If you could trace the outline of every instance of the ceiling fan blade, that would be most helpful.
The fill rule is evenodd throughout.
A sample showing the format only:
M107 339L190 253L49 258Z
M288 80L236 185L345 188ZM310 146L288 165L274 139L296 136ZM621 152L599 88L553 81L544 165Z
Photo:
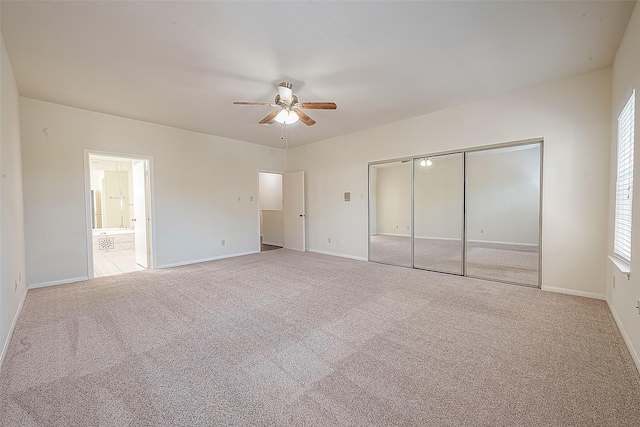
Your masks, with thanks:
M315 125L316 121L303 112L298 109L294 109L294 110L299 117L300 121L304 123L305 125L310 126Z
M300 103L296 106L298 106L305 109L323 109L334 110L338 107L337 106L334 102L302 102L304 103Z
M233 102L233 104L238 105L261 105L259 106L267 105L271 105L271 103L261 102L243 102L235 101L237 102Z
M262 119L259 123L260 124L271 124L273 123L275 118L280 111L281 110L275 110L273 111Z

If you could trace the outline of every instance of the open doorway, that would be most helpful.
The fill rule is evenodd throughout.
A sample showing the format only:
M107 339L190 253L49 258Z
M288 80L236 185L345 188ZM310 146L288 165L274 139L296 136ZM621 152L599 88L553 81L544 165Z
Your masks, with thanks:
M282 174L276 173L259 172L259 200L260 222L260 243L261 251L279 249L283 247L283 202L282 179Z
M100 154L88 153L88 203L90 214L90 222L89 269L94 277L110 276L150 268L151 253L150 236L150 197L149 160Z

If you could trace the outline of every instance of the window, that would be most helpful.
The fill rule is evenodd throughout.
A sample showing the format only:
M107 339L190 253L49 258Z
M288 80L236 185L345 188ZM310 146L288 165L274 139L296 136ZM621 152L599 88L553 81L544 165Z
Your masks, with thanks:
M632 204L633 186L634 144L635 93L634 90L631 96L618 118L618 139L616 196L615 217L614 240L614 254L617 256L630 263L631 259Z

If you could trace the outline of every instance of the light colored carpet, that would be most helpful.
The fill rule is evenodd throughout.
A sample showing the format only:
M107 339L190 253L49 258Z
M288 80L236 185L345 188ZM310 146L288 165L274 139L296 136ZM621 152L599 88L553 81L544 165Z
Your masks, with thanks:
M219 425L330 426L354 425L487 426L637 426L640 419L640 379L605 302L442 274L282 249L241 257L164 270L138 272L30 291L0 372L0 426L215 426Z
M467 276L538 287L538 247L477 242L469 242L467 246ZM416 238L414 246L414 264L416 268L456 274L462 274L462 245L461 241L423 238ZM411 267L411 238L406 236L372 235L370 239L370 259L373 261L393 265Z

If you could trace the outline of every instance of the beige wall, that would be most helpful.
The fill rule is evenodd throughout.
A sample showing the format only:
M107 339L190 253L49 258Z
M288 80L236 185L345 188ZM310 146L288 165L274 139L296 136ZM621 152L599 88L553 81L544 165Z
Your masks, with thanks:
M391 165L384 165L375 167L377 171L376 200L375 208L377 221L376 226L377 234L407 236L411 236L411 162L395 162Z
M341 197L346 190L355 195L367 194L367 178L368 162L539 138L544 138L543 227L543 265L542 288L603 298L606 267L607 229L609 184L609 155L611 91L611 70L607 69L507 94L494 98L289 150L288 170L305 170L307 174L307 246L309 250L367 259L367 200L355 196L347 204ZM332 236L332 243L328 243L327 236Z
M73 108L21 97L20 102L24 182L27 278L30 286L39 286L85 279L89 275L87 240L88 227L85 202L84 149L136 156L152 157L153 202L152 207L154 252L152 257L156 268L195 262L259 251L258 170L285 170L286 153L282 150Z
M23 213L22 170L21 161L18 92L12 68L2 39L0 57L0 224L0 363L4 356L8 341L26 294L24 222Z
M636 6L616 57L613 68L613 88L611 116L610 158L611 170L609 185L610 191L609 208L609 236L606 247L609 254L613 254L613 222L615 207L615 198L617 146L617 118L634 88L636 89L635 127L635 155L634 188L639 189L640 176L638 143L640 139L640 109L638 108L640 83L640 8ZM606 277L606 287L607 301L636 362L636 366L640 369L640 316L636 305L640 297L640 192L636 191L633 202L632 237L632 259L630 280L609 262Z
M540 161L540 150L537 145L526 149L508 149L471 152L467 157L467 237L469 241L482 241L531 245L537 245L539 239Z
M444 156L437 156L430 159L432 163L430 166L421 166L419 160L415 166L415 175L414 204L415 214L414 219L415 237L420 238L445 239L462 239L462 221L464 205L463 200L463 153Z

